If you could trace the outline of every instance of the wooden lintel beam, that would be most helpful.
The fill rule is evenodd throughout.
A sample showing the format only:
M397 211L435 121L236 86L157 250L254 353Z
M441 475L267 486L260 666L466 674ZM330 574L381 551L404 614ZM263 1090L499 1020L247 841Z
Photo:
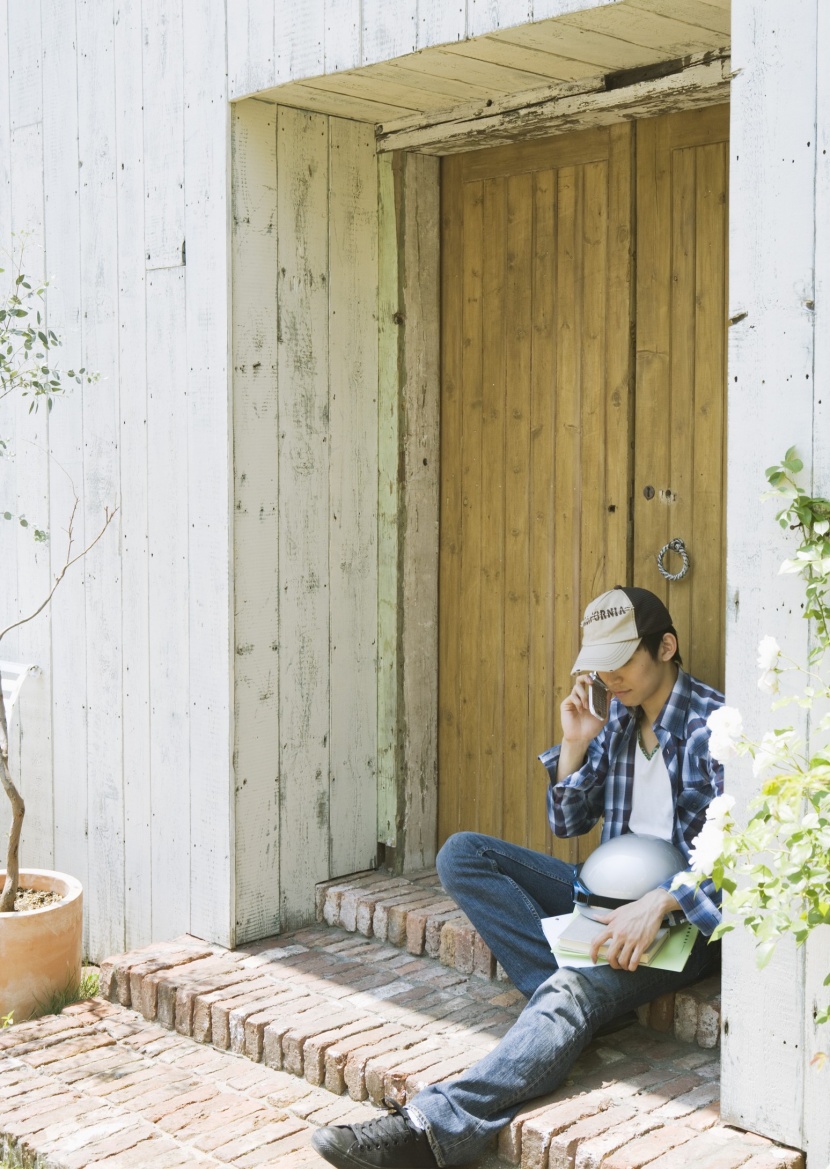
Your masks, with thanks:
M731 76L729 49L693 55L671 63L673 70L667 73L667 63L569 84L566 92L546 90L506 96L488 105L476 100L439 116L415 115L376 127L377 151L407 150L439 155L456 153L488 146L505 145L520 138L525 139L607 124L624 119L646 117L728 101Z

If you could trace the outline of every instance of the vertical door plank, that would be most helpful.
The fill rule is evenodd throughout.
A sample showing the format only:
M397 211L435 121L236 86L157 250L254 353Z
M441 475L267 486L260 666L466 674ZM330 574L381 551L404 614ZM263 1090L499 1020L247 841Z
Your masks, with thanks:
M557 433L554 459L556 512L553 567L555 591L554 707L557 712L571 685L570 670L577 652L579 640L581 517L581 395L580 342L582 327L582 308L578 290L581 274L582 232L582 168L571 166L559 169L557 202L559 213L558 221L555 295L557 320L556 325L557 363L554 387L557 413ZM577 841L566 841L556 848L569 859L577 860ZM557 740L562 732L557 724Z
M689 455L696 443L694 394L695 372L695 305L697 292L695 275L696 233L697 222L695 192L697 149L690 147L671 151L671 237L670 332L671 342L670 389L666 403L670 419L670 440L671 488L675 498L669 506L673 523L668 538L680 537L696 555L697 545L692 537L697 498L692 477L692 461ZM684 661L691 665L692 597L691 581L685 581L682 588L669 589L672 615ZM671 572L680 567L680 559L672 554L666 562Z
M144 142L145 208L145 248L148 268L170 267L183 263L182 250L185 239L184 157L184 102L182 0L146 0L142 7L144 84L143 91L145 138Z
M633 379L633 328L634 322L632 253L634 232L633 213L634 188L632 181L634 130L632 122L609 127L608 220L608 252L606 314L605 377L607 409L606 420L606 498L607 506L606 529L608 580L612 585L631 580L631 535L629 513L633 472L632 443L634 404Z
M727 250L727 181L728 151L724 142L700 147L694 193L698 228L696 256L694 422L693 462L689 474L694 495L694 521L690 540L695 560L692 584L695 592L689 658L696 674L715 685L723 686L725 591L724 557L725 545L724 521L726 344L725 325L727 311L725 266Z
M529 503L530 485L530 389L532 321L533 203L533 175L527 172L507 179L506 270L504 315L505 329L505 431L504 470L505 487L504 606L504 712L503 716L502 781L496 783L502 805L500 833L508 840L525 842L528 829L528 784L534 745L530 742L529 709L532 684L529 674L529 599L530 563Z
M671 272L670 201L671 191L666 118L646 119L637 125L637 277L636 408L634 442L634 539L632 584L649 589L667 601L668 588L657 570L655 557L670 537L670 504L665 493L671 489L670 440L670 417L665 396L670 377L670 302ZM648 499L643 492L653 493Z
M235 927L237 944L266 936L279 930L280 861L278 832L280 699L279 684L279 583L277 493L279 457L279 405L277 373L277 321L272 306L278 279L276 106L248 100L233 106L232 163L233 214L232 249L233 288L232 345L234 377L233 413L234 489L234 592L235 850Z
M459 700L463 685L461 639L462 541L464 476L459 454L462 449L463 391L462 379L469 350L465 350L465 316L469 327L468 295L478 300L478 286L472 286L470 270L464 265L460 280L455 274L466 256L464 245L465 222L461 156L450 156L442 161L441 189L442 205L442 348L440 454L441 477L441 511L439 568L440 605L439 618L439 777L438 790L438 824L439 842L459 825L459 798L463 765Z
M332 636L330 650L331 696L330 785L329 801L331 873L348 873L370 867L376 860L377 787L376 726L377 694L377 501L378 479L377 444L377 341L373 338L377 307L377 167L371 126L334 118L330 119L330 211L329 344L334 358L330 368L330 597Z
M481 597L479 640L480 664L478 674L480 754L478 800L478 818L481 832L499 834L501 827L501 806L502 754L504 738L504 619L503 598L505 555L505 521L504 470L506 368L505 357L506 254L507 179L499 178L485 181L484 214L486 227L483 251L484 310L483 314L481 479L483 503L480 555Z
M477 182L464 184L464 229L462 271L463 289L462 330L465 359L462 381L463 423L461 438L461 593L456 635L466 653L462 662L458 706L461 723L461 765L458 777L460 823L471 829L479 829L478 784L481 745L478 730L478 701L479 681L477 668L482 582L481 572L483 511L482 466L483 288L484 210L484 183ZM474 649L469 653L471 632Z
M329 877L329 716L330 712L329 643L329 487L328 234L319 227L328 222L328 118L280 107L278 117L279 358L278 377L280 388L279 549L281 580L279 680L282 714L280 753L281 924L285 930L313 915L313 884Z
M555 274L557 207L557 181L554 169L535 172L533 193L534 211L530 409L530 516L532 552L530 569L529 660L530 694L530 740L528 744L527 823L527 844L543 852L549 849L550 833L544 809L544 774L535 756L554 742L554 586L552 576L555 554L555 514L554 471L557 415L554 389L557 361L554 331L555 313Z

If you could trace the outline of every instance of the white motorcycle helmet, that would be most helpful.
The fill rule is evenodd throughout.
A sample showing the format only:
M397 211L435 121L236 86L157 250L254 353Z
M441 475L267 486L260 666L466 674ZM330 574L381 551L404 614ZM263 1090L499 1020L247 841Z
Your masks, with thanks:
M688 863L681 851L668 841L652 836L629 833L614 837L602 844L589 856L575 876L574 887L574 900L582 915L595 919L611 910L638 899L681 871L688 869Z

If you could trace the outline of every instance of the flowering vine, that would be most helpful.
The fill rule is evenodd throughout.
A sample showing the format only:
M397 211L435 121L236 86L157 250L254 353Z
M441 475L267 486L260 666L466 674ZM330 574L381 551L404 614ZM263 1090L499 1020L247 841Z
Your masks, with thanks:
M773 699L773 710L793 704L808 711L810 722L810 747L792 726L775 727L755 743L745 734L740 712L725 705L708 718L711 754L722 763L739 756L751 756L754 776L761 781L759 793L749 802L747 823L741 829L732 816L734 798L726 794L711 801L703 829L694 842L690 859L699 881L709 876L724 893L725 907L756 936L758 965L767 964L779 939L789 934L802 945L815 927L830 925L830 713L830 679L824 669L830 642L830 500L809 495L795 480L803 465L791 447L783 461L765 472L771 489L764 497L784 500L776 519L782 527L798 533L801 542L794 556L783 563L779 572L800 574L806 586L805 616L811 621L812 644L806 666L786 657L774 637L765 636L758 646L759 687ZM803 683L800 693L784 697L780 684L784 674L801 675ZM830 1007L816 1012L816 1023L830 1022ZM719 926L712 937L719 937L734 927L728 920ZM820 1065L827 1056L815 1057Z

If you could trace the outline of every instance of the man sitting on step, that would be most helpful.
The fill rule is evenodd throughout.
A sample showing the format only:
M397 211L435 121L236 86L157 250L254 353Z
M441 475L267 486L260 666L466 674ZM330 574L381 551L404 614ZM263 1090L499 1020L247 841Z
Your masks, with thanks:
M641 1005L704 977L715 965L715 953L706 940L721 918L712 882L672 885L672 880L602 917L605 927L594 941L592 958L606 942L608 962L580 968L559 968L540 927L541 919L573 910L573 867L550 856L480 834L463 832L448 839L436 862L444 888L458 902L528 1002L514 1026L485 1058L453 1081L426 1087L403 1108L361 1124L320 1128L312 1139L317 1152L340 1169L419 1169L460 1164L482 1155L501 1128L531 1099L555 1091L596 1033ZM670 840L687 858L711 800L723 791L723 769L710 755L706 717L724 702L721 694L682 671L676 632L667 609L655 595L643 589L616 587L590 603L584 615L582 647L573 670L578 680L560 707L564 741L539 757L549 773L548 812L554 835L566 837L585 833L603 816L603 841L630 832ZM674 912L701 930L685 968L679 974L639 964L666 916ZM589 710L587 671L595 671L613 697L604 720Z

